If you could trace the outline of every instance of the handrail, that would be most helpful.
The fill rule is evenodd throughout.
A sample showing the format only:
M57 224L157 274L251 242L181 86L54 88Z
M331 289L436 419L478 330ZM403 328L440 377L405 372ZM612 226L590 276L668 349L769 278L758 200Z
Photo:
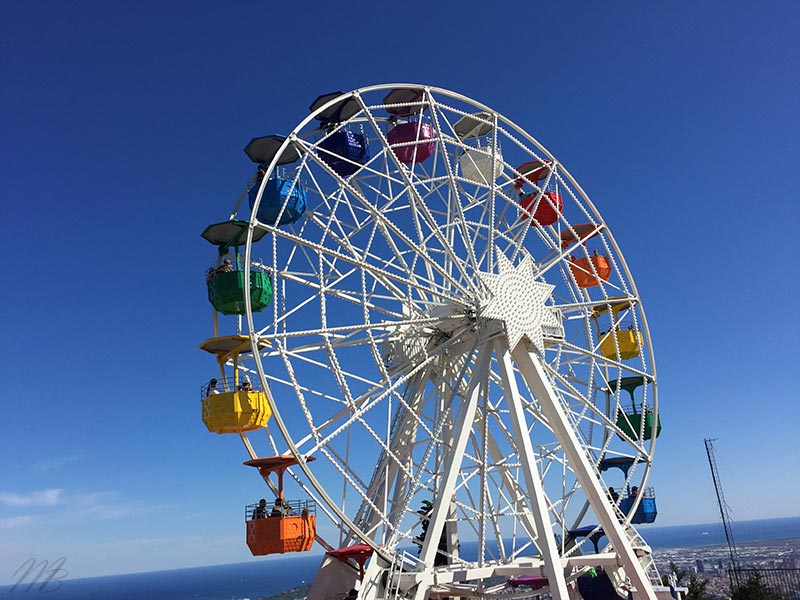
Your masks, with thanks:
M200 387L201 400L214 395L239 391L245 391L249 392L258 391L262 391L261 383L259 379L252 381L248 379L230 377L222 379L218 378L213 378ZM211 384L215 381L215 385Z
M305 500L282 500L283 510L284 514L279 515L281 518L286 517L295 517L316 516L316 501L307 499ZM273 511L282 505L265 503L263 516L258 516L259 503L245 505L244 512L245 522L256 520L263 518L272 518Z

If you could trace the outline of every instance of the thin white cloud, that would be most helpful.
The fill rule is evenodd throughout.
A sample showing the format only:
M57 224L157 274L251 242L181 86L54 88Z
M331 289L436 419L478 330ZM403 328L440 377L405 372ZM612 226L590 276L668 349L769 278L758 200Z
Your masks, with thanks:
M44 472L61 469L70 464L86 459L88 455L80 454L61 456L36 461L33 465L33 469L39 472Z
M110 541L100 543L99 546L111 548L119 546L128 548L138 546L149 548L159 546L174 546L181 545L188 547L200 544L208 544L211 546L224 545L241 544L242 540L242 535L228 535L224 536L220 535L211 537L202 535L191 535L187 536L167 537L151 537L129 538Z
M123 519L164 510L162 506L150 506L127 500L122 494L113 491L89 492L66 491L61 489L50 489L27 493L0 492L0 507L6 507L13 511L16 509L18 513L29 512L32 507L48 511L48 515L72 522L106 521ZM0 529L31 526L41 522L41 516L37 519L23 514L0 518Z
M0 529L7 529L24 526L31 524L36 520L35 517L28 515L24 516L18 516L14 517L0 518Z
M0 493L0 504L10 507L52 506L59 504L62 499L63 489L47 489L40 491L25 493L4 492Z
M91 520L108 520L124 518L152 511L155 507L147 507L121 500L119 494L114 492L98 492L94 493L77 493L70 497L67 503L69 510L74 512L79 517Z

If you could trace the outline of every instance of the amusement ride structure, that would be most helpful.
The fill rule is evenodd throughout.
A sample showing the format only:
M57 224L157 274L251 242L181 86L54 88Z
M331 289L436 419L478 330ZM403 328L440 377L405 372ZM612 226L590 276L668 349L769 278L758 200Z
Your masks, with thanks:
M291 134L253 138L244 150L257 168L226 220L210 225L201 235L217 248L217 260L207 273L208 296L213 308L213 335L200 346L216 357L219 372L202 388L203 420L210 431L240 435L253 466L271 489L269 502L245 507L247 544L255 555L308 551L316 541L325 551L308 599L359 598L665 598L649 549L632 525L656 520L655 495L646 485L660 424L654 359L644 312L629 270L605 221L568 171L534 138L494 110L461 95L425 85L381 85L320 96Z

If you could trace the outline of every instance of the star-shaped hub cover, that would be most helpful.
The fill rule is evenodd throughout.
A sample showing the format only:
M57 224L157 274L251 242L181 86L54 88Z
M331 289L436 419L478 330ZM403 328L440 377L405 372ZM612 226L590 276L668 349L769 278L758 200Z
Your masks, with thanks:
M479 312L479 317L504 321L509 348L513 351L524 336L538 352L544 353L543 327L548 326L558 329L561 325L556 311L546 304L556 286L536 281L534 277L534 263L532 257L528 254L515 268L504 253L497 251L497 273L479 273L479 277L490 293L492 298Z

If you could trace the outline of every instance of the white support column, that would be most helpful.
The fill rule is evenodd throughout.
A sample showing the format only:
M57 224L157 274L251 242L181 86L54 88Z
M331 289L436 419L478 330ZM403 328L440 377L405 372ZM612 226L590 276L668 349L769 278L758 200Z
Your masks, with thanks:
M570 600L560 556L549 516L547 503L530 438L509 351L506 342L497 340L494 344L496 357L497 355L505 398L509 408L515 444L522 465L537 531L536 543L544 560L544 570L550 586L550 593L555 600Z
M602 487L549 382L537 356L528 352L524 344L518 344L512 355L522 375L538 401L551 429L558 439L577 479L582 487L606 535L616 552L625 571L637 591L636 597L651 600L657 600L651 584L610 504Z
M460 470L465 450L472 430L481 389L481 381L487 377L491 350L487 343L481 347L470 380L465 404L454 429L455 438L444 468L443 475L434 502L425 540L420 553L420 559L428 569L432 568L440 539L450 508L451 501ZM416 599L423 598L426 590L418 589Z

